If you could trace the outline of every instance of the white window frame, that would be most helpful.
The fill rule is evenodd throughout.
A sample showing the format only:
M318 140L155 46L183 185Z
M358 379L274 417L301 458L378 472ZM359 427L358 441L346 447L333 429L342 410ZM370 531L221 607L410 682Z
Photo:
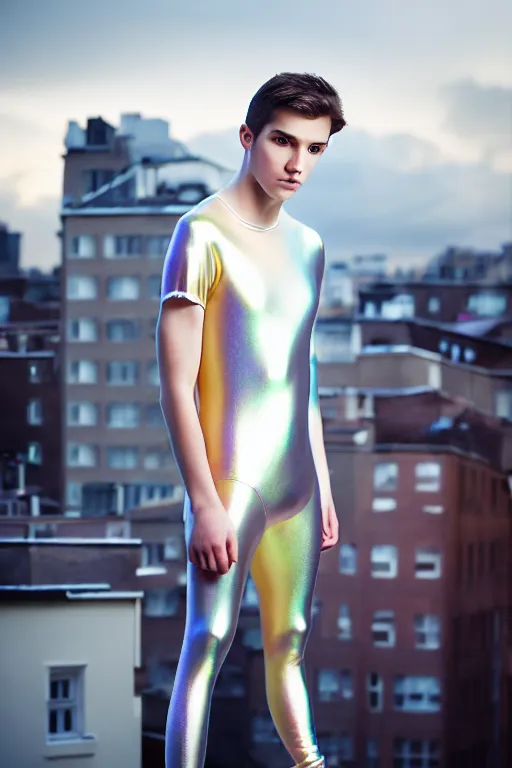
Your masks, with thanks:
M394 647L396 644L396 626L395 613L392 611L381 611L383 610L374 612L372 621L371 630L373 645L376 647ZM377 633L386 633L386 639L376 639Z
M394 681L393 692L393 706L396 711L430 713L441 711L441 687L439 679L433 676L397 676ZM403 701L397 701L397 699L403 699Z
M371 567L371 574L373 578L389 579L396 578L398 574L398 550L396 546L392 545L377 545L372 548L370 557ZM389 571L385 572L381 570L374 571L374 566L381 563L385 563L389 565Z
M349 543L344 543L340 545L339 552L339 572L344 575L355 575L357 572L357 565L358 553L356 545ZM350 564L348 568L343 563L350 560Z
M69 246L67 250L67 255L68 259L88 259L95 258L97 253L97 247L96 238L91 235L75 235L70 238L69 242Z
M98 283L95 277L88 275L68 275L66 283L66 299L73 301L79 301L96 300L98 297Z
M139 365L138 361L109 361L107 364L107 386L136 386L138 379L138 373Z
M27 420L28 424L36 426L42 425L43 421L42 402L40 398L35 398L29 400L27 407Z
M80 508L82 499L82 483L74 481L67 482L66 493L66 497L67 507L72 508Z
M97 450L96 446L89 444L70 441L67 445L67 467L97 467Z
M80 343L87 343L96 342L98 338L98 333L97 322L92 318L68 318L68 331L67 338L69 342ZM75 337L73 334L72 329L77 323L78 333Z
M350 607L348 604L341 604L338 609L337 628L338 629L337 638L343 641L347 641L352 639L352 621Z
M67 384L96 384L98 381L98 365L96 362L88 360L68 360L67 365Z
M438 743L434 741L395 739L394 743L393 754L394 761L393 765L397 768L413 768L413 766L424 768L432 768L435 759L435 765L441 765L441 755ZM416 744L420 744L420 752L415 749ZM421 759L421 764L417 761ZM435 745L433 750L430 748Z
M370 673L367 674L366 682L368 710L372 712L381 712L383 708L384 690L384 682L382 676L377 673ZM376 706L371 706L371 697L375 695L378 697L378 702Z
M107 464L110 469L112 469L124 471L138 468L139 464L138 448L134 446L109 446L107 449ZM115 456L119 457L123 456L126 457L131 456L130 460L125 462L124 460L120 463L114 458Z
M29 441L27 449L27 463L33 465L41 465L43 460L42 446L39 442L35 441Z
M85 666L72 666L50 667L48 671L46 697L47 716L46 723L46 737L48 742L67 742L83 738L84 734L84 682ZM65 731L63 727L64 715L70 709L73 727L71 731ZM57 733L52 733L49 729L50 715L55 712L57 716ZM51 699L51 690L53 684L57 685L57 692L61 695ZM66 683L70 694L65 697L63 687Z
M133 276L117 276L108 278L107 283L107 297L109 301L135 301L140 299L140 278Z
M341 697L341 680L339 670L332 668L322 668L318 670L317 679L317 691L318 701L323 702L329 702L339 700Z
M442 577L442 554L440 551L425 547L426 548L417 548L415 552L415 577L419 579L437 579ZM423 569L427 565L432 567L428 570Z
M120 402L115 403L109 403L107 406L107 427L110 429L137 429L140 425L140 405L136 403Z
M67 426L74 426L89 427L96 426L98 422L98 406L94 403L87 401L69 401L67 404Z
M418 492L439 492L441 488L441 464L436 461L424 461L416 463L415 467L415 490Z
M418 614L414 618L415 648L423 650L438 650L441 646L441 621L439 616L428 614Z
M383 491L387 492L397 490L399 469L396 460L391 462L378 462L374 465L373 478L373 489L380 492Z

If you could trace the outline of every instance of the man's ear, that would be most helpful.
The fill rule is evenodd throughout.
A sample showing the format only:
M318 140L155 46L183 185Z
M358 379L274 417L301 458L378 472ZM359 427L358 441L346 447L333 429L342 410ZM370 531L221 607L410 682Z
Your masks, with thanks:
M242 146L246 150L250 149L254 143L254 135L250 129L246 124L242 124L239 130L239 135Z

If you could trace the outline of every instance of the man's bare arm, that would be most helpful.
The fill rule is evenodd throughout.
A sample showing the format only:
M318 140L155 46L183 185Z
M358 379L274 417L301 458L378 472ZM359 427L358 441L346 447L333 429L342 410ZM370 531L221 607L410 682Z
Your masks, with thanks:
M160 379L160 402L177 464L190 499L195 521L189 547L189 559L202 569L225 574L238 557L236 536L233 526L221 502L214 483L207 457L205 442L195 402L194 393L201 359L204 312L203 308L184 299L176 298L163 304L157 327L157 351Z

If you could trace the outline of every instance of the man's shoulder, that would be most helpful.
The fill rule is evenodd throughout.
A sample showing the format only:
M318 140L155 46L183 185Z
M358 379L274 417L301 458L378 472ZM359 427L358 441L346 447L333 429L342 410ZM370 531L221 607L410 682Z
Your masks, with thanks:
M215 227L215 222L216 218L215 213L217 205L216 196L211 195L198 203L191 208L178 219L175 226L175 230L179 233L199 236L200 235L206 238L210 237Z
M323 241L319 233L313 228L296 219L286 212L286 216L289 222L289 225L294 228L301 237L306 246L314 251L323 249Z

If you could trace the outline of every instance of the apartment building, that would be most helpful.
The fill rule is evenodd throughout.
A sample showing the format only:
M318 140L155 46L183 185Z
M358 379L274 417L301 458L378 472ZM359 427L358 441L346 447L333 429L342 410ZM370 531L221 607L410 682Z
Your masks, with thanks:
M458 401L434 392L409 394L398 391L374 397L365 414L348 419L333 414L325 420L326 445L340 527L340 543L321 557L313 626L306 656L307 678L313 701L318 736L329 765L364 768L461 768L490 765L502 768L509 765L510 671L507 667L510 605L510 567L511 527L508 473L512 465L510 434L505 434L502 422L468 409L461 411ZM288 766L266 706L261 653L251 655L251 728L248 747L261 756L261 765Z
M496 319L512 315L512 285L503 282L489 283L449 280L425 280L417 282L399 281L383 281L359 287L359 314L368 318L384 318L393 319L417 317L444 323L450 323L462 320L488 318Z
M181 481L174 462L159 403L159 384L155 345L155 330L159 308L161 273L166 250L176 222L189 208L220 187L229 172L219 165L187 153L183 146L162 134L162 121L145 121L139 116L125 116L117 130L100 119L89 120L87 130L71 124L66 143L62 219L63 350L64 423L63 427L65 507L68 514L98 515L119 514L148 501L172 497Z
M59 510L61 494L61 426L60 349L60 308L58 298L58 275L34 275L0 277L0 305L3 309L0 326L0 515L14 515L28 512L36 516L55 513Z
M141 665L140 620L143 593L134 586L134 575L140 559L140 541L67 538L26 539L21 536L0 539L0 685L2 692L0 699L0 764L9 768L41 768L54 761L67 768L80 764L92 768L110 768L119 765L135 768L141 767L141 701L136 689L136 674ZM2 526L10 525L12 534L17 520L8 520ZM63 526L76 523L59 516ZM18 525L26 523L26 519L18 518Z

